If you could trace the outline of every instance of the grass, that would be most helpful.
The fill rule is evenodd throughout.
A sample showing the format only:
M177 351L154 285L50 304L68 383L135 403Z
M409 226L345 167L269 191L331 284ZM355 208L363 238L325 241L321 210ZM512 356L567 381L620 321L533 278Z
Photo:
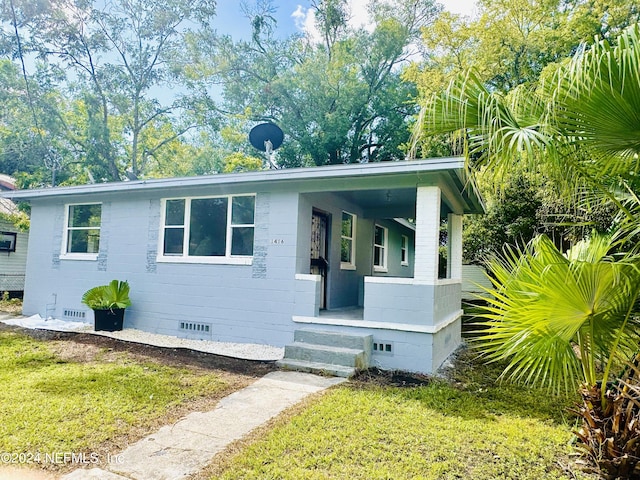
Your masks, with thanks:
M66 359L55 351L55 342L40 341L12 331L0 331L0 452L20 453L87 452L112 453L124 447L132 435L156 427L159 419L163 420L184 404L208 396L225 393L230 387L219 375L196 367L180 368L132 358L125 353L102 352L90 361L77 361ZM73 342L58 342L71 349Z
M262 437L240 448L239 453L220 462L208 472L209 478L232 479L439 479L501 479L526 480L592 478L587 475L567 470L571 450L573 420L564 416L565 408L575 401L571 398L550 396L545 392L508 385L497 385L493 380L496 372L486 367L468 364L460 366L452 382L436 381L420 387L402 388L363 383L348 384L328 392L288 418L282 419Z

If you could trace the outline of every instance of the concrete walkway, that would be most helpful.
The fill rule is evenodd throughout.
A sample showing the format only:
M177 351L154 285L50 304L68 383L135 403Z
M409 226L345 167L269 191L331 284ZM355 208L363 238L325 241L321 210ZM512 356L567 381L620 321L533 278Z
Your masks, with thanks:
M163 427L155 433L132 445L119 454L111 456L108 463L101 468L75 470L60 480L167 480L182 479L204 468L214 456L232 442L239 439L277 415L287 408L297 403L309 395L345 381L341 378L329 378L297 372L272 372L251 385L222 399L214 410L204 413L196 412L188 415L173 425Z

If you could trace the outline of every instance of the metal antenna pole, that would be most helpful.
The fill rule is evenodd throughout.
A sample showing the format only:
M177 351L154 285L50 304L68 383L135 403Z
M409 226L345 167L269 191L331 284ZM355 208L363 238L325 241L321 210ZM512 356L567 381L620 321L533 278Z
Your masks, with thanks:
M273 145L271 141L270 140L266 140L265 142L264 140L265 151L267 155L267 159L270 167L272 169L278 169L277 165L274 163L272 158L273 152Z

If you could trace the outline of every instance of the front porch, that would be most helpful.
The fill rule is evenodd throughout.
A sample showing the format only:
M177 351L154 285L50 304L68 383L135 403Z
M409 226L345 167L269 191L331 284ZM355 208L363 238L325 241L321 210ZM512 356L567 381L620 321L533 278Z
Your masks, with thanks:
M413 219L405 224L413 226L410 261L403 264L412 275L399 276L387 269L378 268L380 241L374 235L368 244L354 242L348 247L371 252L367 258L361 253L350 268L345 268L343 249L340 264L327 262L329 268L321 274L296 273L293 323L298 330L371 336L371 366L429 373L434 372L461 343L462 214L477 210L479 201L474 195L466 196L463 183L455 184L447 171L446 176L438 175L431 184L395 190L391 188L377 191L351 191L347 194L335 193L336 196L348 197L351 209L361 212L361 216L370 222L366 227L384 225L383 220ZM358 291L349 297L343 290ZM320 203L312 203L314 209L323 208ZM362 257L370 264L361 268ZM342 225L342 244L344 250L344 224ZM403 251L401 258L410 259ZM311 202L317 202L317 198L310 196ZM388 241L382 247L390 248Z
M293 315L295 330L340 333L348 335L370 336L371 363L366 366L430 373L436 370L461 343L461 321L462 313L460 297L461 280L457 279L442 279L435 285L430 285L411 279L367 277L365 281L364 307L350 307L331 310L318 310L318 315ZM296 280L300 291L306 287L320 289L320 279Z

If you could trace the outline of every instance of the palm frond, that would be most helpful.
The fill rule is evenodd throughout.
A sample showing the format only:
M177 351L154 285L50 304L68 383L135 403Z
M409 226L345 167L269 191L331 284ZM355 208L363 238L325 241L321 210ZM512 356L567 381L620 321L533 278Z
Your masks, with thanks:
M579 52L574 56L566 67L558 70L558 89L556 118L560 133L589 151L591 159L599 167L591 170L594 175L623 175L631 171L637 171L640 149L640 26L634 25L623 32L618 39L618 44L614 48L605 40Z
M608 362L612 356L628 350L637 340L638 319L627 314L636 304L640 287L640 272L629 261L614 261L609 255L613 242L611 237L595 235L577 246L564 256L546 236L539 236L523 249L509 249L502 259L494 259L488 264L494 288L488 291L491 295L480 317L484 319L475 341L477 346L490 361L506 360L507 364L503 376L519 382L541 384L556 390L576 388L578 381L591 385L596 383L596 365Z

